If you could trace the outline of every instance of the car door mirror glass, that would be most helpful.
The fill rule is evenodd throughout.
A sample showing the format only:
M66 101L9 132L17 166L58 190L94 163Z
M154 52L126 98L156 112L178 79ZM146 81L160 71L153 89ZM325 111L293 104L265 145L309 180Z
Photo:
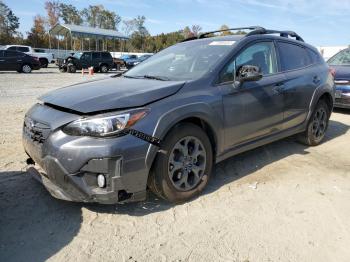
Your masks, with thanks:
M244 65L240 67L239 68L237 71L237 79L236 79L241 85L243 82L254 81L259 81L262 77L263 76L259 67L258 66L250 65Z

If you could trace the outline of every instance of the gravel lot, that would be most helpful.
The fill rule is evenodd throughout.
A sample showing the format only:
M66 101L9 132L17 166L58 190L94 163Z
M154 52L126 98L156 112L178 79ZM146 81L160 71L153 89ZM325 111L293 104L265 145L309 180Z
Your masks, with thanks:
M350 111L338 111L333 113L325 142L320 146L311 148L300 145L290 138L251 151L227 160L217 165L214 176L203 194L189 203L173 206L150 195L147 201L133 204L106 206L71 203L53 199L44 188L25 173L25 156L21 143L21 128L24 115L39 95L58 87L105 76L100 74L92 76L78 74L62 74L55 68L48 68L26 75L0 72L0 117L1 121L0 136L0 261L211 261L338 261L350 261Z

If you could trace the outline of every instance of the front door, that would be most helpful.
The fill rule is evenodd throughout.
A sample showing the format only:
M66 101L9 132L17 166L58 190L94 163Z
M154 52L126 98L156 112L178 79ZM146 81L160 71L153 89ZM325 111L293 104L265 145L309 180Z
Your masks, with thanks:
M221 83L220 87L223 93L223 105L225 128L225 141L227 149L266 136L279 132L282 128L283 116L283 95L281 92L281 87L285 79L283 74L278 73L276 54L274 43L269 41L257 42L249 46L241 52L228 64L220 75ZM234 81L237 71L243 65L254 65L259 67L263 75L262 79L258 81L246 82L242 83L239 87L236 87Z
M91 53L87 52L89 53L83 53L80 59L81 67L84 69L86 69L91 66Z
M0 50L0 69L1 71L5 70L5 60L4 51Z

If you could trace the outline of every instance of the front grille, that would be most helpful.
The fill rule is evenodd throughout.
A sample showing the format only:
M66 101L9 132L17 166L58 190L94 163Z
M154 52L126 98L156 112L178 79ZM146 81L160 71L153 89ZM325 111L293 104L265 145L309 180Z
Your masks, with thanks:
M34 142L41 144L45 142L50 133L50 127L47 125L34 120L28 117L26 117L24 121L23 130L24 134L28 137Z
M350 106L350 98L336 98L335 101L336 104L349 104Z

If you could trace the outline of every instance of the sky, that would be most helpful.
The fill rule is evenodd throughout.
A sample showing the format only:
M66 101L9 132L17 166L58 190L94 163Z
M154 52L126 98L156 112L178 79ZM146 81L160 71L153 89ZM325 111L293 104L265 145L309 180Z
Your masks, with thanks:
M233 27L237 27L259 25L270 29L285 30L293 30L303 37L305 41L316 46L350 45L350 0L234 0L101 0L97 1L89 0L61 0L61 2L73 4L79 9L92 5L101 4L120 15L124 19L129 19L143 14L146 18L146 27L152 35L176 31L188 25L198 24L202 27L202 31L216 30L223 24ZM33 18L36 14L45 15L44 0L3 0L9 6L20 19L20 30L23 34L31 29Z

